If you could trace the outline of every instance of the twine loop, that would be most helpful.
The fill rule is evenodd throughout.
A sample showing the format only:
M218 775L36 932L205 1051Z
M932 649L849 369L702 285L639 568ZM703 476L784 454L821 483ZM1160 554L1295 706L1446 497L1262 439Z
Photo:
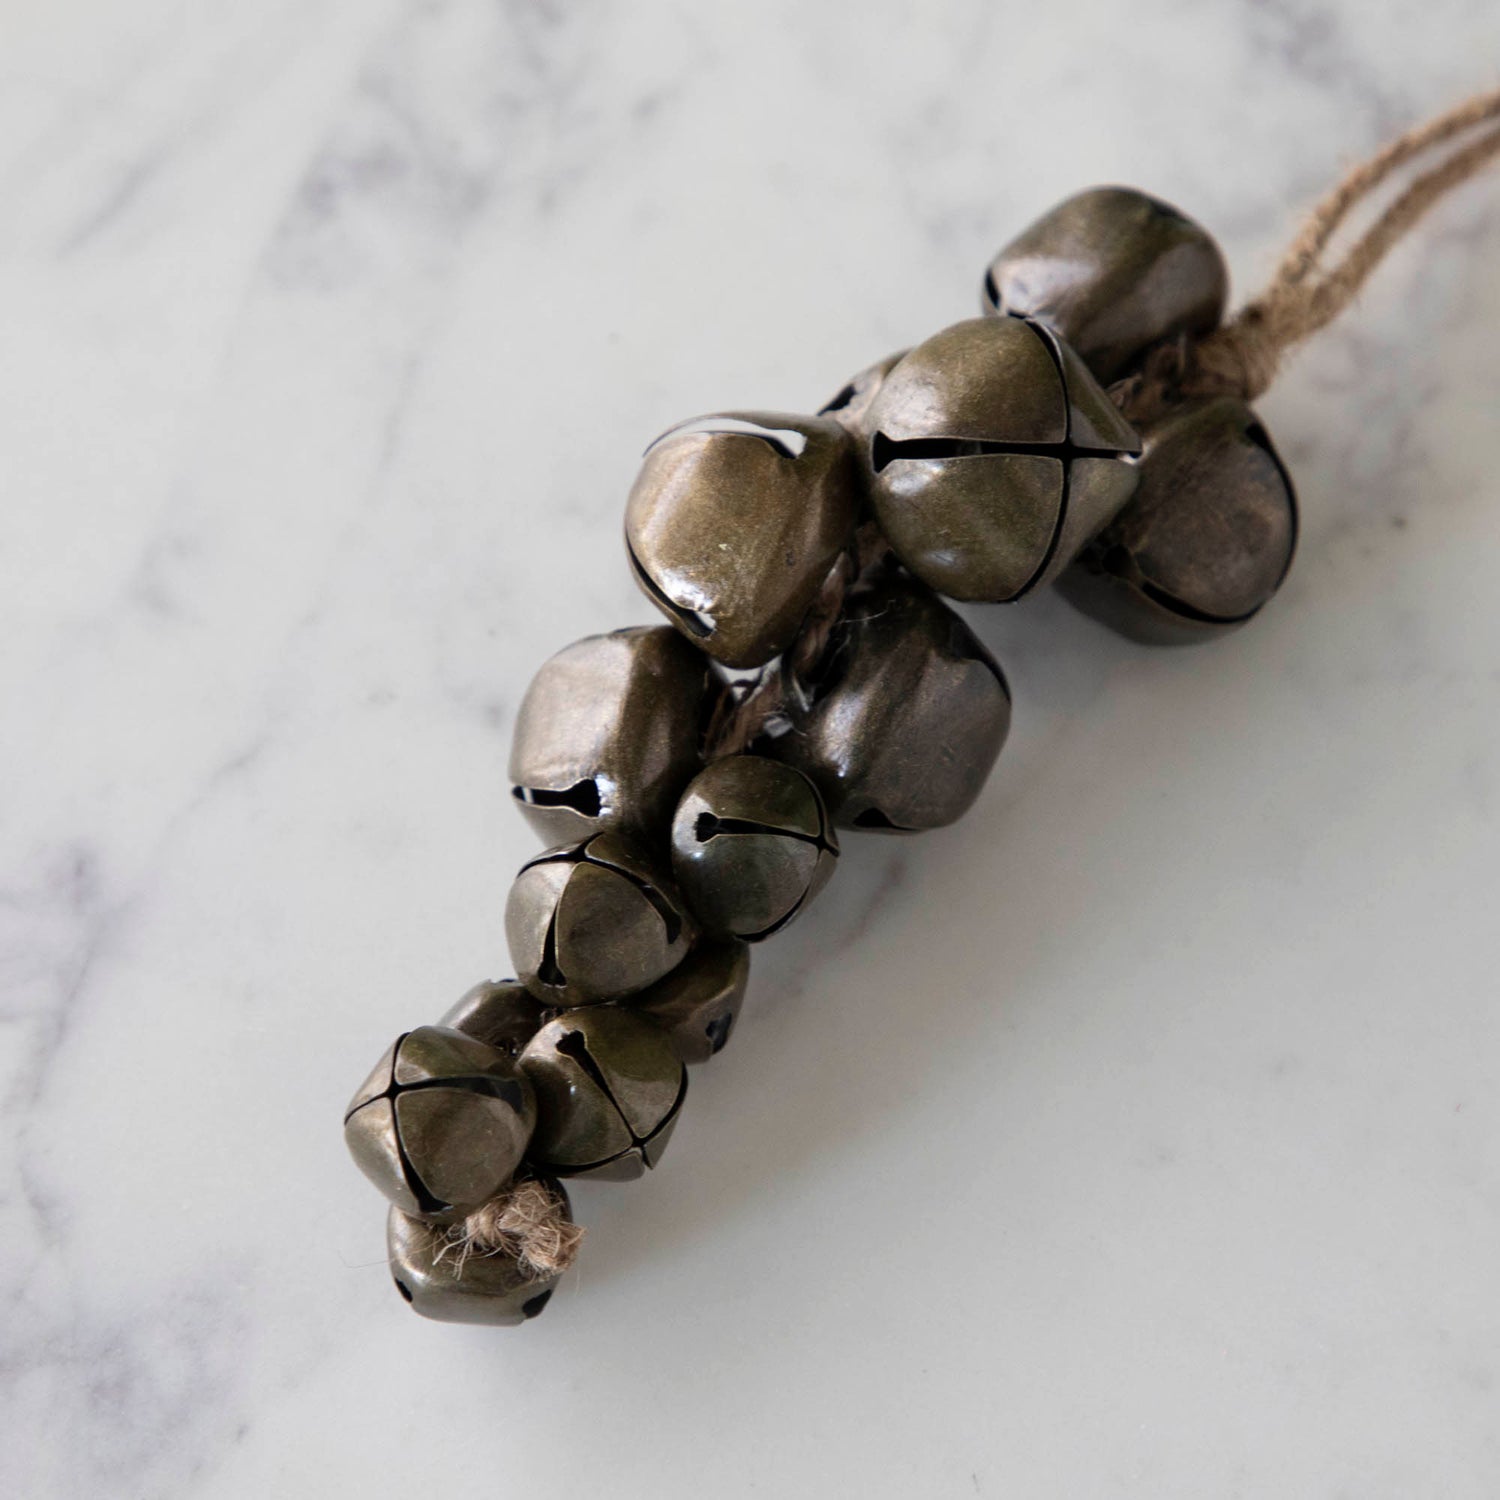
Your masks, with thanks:
M1127 418L1146 427L1182 400L1223 395L1255 400L1271 386L1288 351L1327 325L1348 307L1376 267L1425 214L1452 190L1469 180L1500 153L1500 97L1499 89L1473 96L1455 108L1403 134L1353 170L1315 207L1282 259L1268 287L1221 328L1194 344L1178 340L1150 351L1139 372L1112 386L1110 394ZM1331 267L1323 263L1330 243L1351 213L1406 166L1433 150L1457 141L1466 142L1412 182Z

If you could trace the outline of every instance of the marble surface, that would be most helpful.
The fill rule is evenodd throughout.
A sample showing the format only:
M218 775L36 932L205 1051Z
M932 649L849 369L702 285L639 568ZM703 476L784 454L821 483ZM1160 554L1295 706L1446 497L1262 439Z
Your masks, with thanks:
M1475 1500L1500 1494L1500 928L1494 915L1500 804L1500 175L1452 200L1385 268L1355 311L1292 364L1262 410L1300 481L1306 529L1290 584L1254 628L1209 649L1161 653L1119 642L1054 599L973 615L1017 691L1014 738L972 817L922 841L859 841L813 914L760 955L735 1045L700 1071L665 1166L644 1184L580 1189L590 1244L544 1318L518 1331L439 1327L410 1316L383 1270L380 1203L343 1155L340 1107L388 1039L507 965L499 919L508 876L534 845L507 803L503 761L517 698L541 658L578 635L651 617L623 569L617 519L642 444L673 419L717 406L813 406L862 363L969 312L992 248L1060 195L1097 180L1135 181L1183 204L1220 234L1247 292L1317 191L1385 136L1495 78L1500 21L1492 0L862 4L446 0L7 0L0 8L0 557L0 1070L0 1493L15 1497L361 1495L1298 1497Z

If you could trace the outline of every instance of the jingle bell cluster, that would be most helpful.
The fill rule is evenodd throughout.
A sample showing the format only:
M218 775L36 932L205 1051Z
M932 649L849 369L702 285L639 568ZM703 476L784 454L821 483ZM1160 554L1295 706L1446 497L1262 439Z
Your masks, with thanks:
M861 372L817 416L745 411L674 426L648 448L625 510L628 559L641 587L670 623L581 639L542 665L519 708L509 768L515 804L550 847L523 865L510 892L504 923L516 979L478 985L440 1020L399 1037L347 1109L346 1138L356 1162L389 1199L388 1250L396 1285L420 1314L447 1320L518 1324L542 1310L554 1282L502 1243L454 1256L464 1220L519 1181L544 1183L561 1217L569 1213L561 1178L631 1179L658 1165L684 1105L688 1072L727 1043L747 986L750 947L795 920L835 872L841 830L907 833L952 824L975 802L1007 737L1012 703L1004 673L947 600L1009 602L1055 581L1069 601L1128 636L1153 643L1205 639L1247 622L1275 592L1290 565L1298 528L1293 488L1260 422L1244 402L1226 397L1178 403L1137 433L1108 391L1166 342L1197 340L1220 326L1228 290L1224 258L1204 230L1169 206L1133 190L1104 187L1064 201L999 253L984 276L983 312Z

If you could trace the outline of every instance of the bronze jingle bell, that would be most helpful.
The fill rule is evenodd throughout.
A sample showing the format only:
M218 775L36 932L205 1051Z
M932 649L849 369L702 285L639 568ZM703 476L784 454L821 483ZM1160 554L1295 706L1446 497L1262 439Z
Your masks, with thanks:
M532 1162L555 1175L620 1181L633 1180L657 1165L675 1127L687 1089L687 1072L666 1033L650 1019L616 1005L564 1012L541 1029L522 1053L519 1065L533 1083L538 1103L538 1123L529 1153Z
M851 593L822 658L806 682L786 681L790 730L771 741L765 753L803 770L819 788L835 824L841 828L903 833L945 826L961 818L979 795L1007 737L1011 718L1011 696L1001 668L962 619L924 585L897 574Z
M449 1223L495 1196L511 1177L527 1149L535 1123L536 1105L531 1085L508 1055L471 1037L442 1027L424 1026L402 1036L385 1054L351 1101L344 1122L346 1143L357 1165L398 1209L432 1222Z
M682 1061L691 1065L706 1061L726 1046L746 992L750 967L748 946L740 941L703 939L674 971L652 987L626 1001L630 1009L651 1019L665 1031Z
M387 1254L395 1286L405 1301L421 1316L437 1321L515 1327L541 1314L561 1275L536 1276L513 1255L502 1250L476 1250L464 1255L452 1232L405 1214L393 1206L387 1218ZM560 1182L545 1177L538 1179L561 1200L564 1218L571 1222L572 1215L567 1195Z
M819 415L833 418L860 440L868 436L865 423L874 400L889 373L909 351L902 350L860 371L827 403L820 409Z
M567 1008L614 1000L644 988L667 974L686 955L695 934L674 887L620 837L606 832L577 844L545 851L523 866L509 892L505 921L511 956L521 982L547 1005Z
M1129 459L1139 451L1139 440L1074 352L1044 326L1018 318L978 318L954 325L917 346L888 374L869 412L866 451L875 516L898 559L921 580L949 598L994 602L1011 601L1052 580L1129 498L1137 478Z
M1122 376L1151 345L1180 336L1199 338L1219 327L1228 295L1228 271L1221 250L1201 226L1169 205L1133 188L1097 187L1072 196L1052 208L997 254L985 276L982 300L987 312L1032 318L1047 325L1066 341L1101 382L1107 384Z
M443 1015L438 1024L475 1038L514 1058L550 1015L550 1010L516 979L505 979L496 981L483 981L473 986Z
M551 845L574 840L595 832L618 831L649 846L661 843L681 789L701 765L700 742L706 713L719 686L706 657L669 626L629 628L577 641L548 660L532 680L518 712L509 765L513 797L532 826Z
M1129 638L1151 644L1185 644L1220 636L1252 619L1277 590L1291 567L1299 529L1293 482L1253 410L1240 399L1225 397L1188 404L1147 429L1137 494L1059 581L1059 591L1074 605Z
M753 942L767 938L790 923L830 879L838 857L838 843L817 786L796 768L758 755L735 755L713 762L686 788L671 829L673 869L686 902L708 933Z
M670 429L649 447L626 508L626 538L632 568L641 587L688 640L730 668L752 668L768 662L789 644L855 525L859 479L853 441L843 427L828 418L745 412L699 418Z

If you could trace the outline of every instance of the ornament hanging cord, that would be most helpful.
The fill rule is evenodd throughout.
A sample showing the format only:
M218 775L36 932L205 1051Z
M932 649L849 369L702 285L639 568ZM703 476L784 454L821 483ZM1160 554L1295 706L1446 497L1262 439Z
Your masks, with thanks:
M1199 341L1174 340L1148 352L1139 371L1110 387L1111 399L1133 424L1147 426L1186 400L1226 395L1254 401L1271 386L1286 353L1344 312L1383 258L1445 195L1478 174L1500 151L1500 89L1475 95L1427 123L1412 128L1348 173L1312 211L1265 290L1218 330ZM737 699L725 699L725 711L709 732L710 757L742 753L782 715L794 683L817 664L841 612L845 594L863 574L889 555L874 527L866 527L836 564L780 668L772 670ZM1330 269L1321 264L1330 241L1352 212L1403 168L1427 153L1481 132L1409 185Z
M1473 96L1453 109L1403 134L1353 170L1316 206L1284 256L1267 288L1218 330L1195 343L1181 338L1151 350L1136 373L1110 387L1110 397L1130 421L1146 426L1185 400L1227 395L1253 401L1270 387L1287 352L1331 322L1351 303L1375 268L1432 207L1500 155L1500 89ZM724 699L726 710L709 729L708 754L713 758L743 751L783 712L798 680L815 667L840 616L847 591L889 553L874 527L866 526L832 570L793 645L742 697ZM584 1232L568 1220L562 1199L536 1184L523 1181L446 1232L447 1250L460 1264L471 1254L521 1253L534 1274L559 1274L575 1260ZM1410 184L1330 268L1322 263L1330 242L1354 210L1417 158L1455 142L1464 143Z
M1109 392L1128 419L1146 425L1182 400L1226 394L1254 401L1272 385L1284 355L1344 311L1385 256L1444 196L1476 175L1500 152L1500 89L1473 96L1455 108L1403 134L1353 170L1314 208L1264 292L1246 305L1223 327L1195 344L1174 341L1151 352L1139 372L1114 386ZM1321 264L1329 243L1352 211L1415 159L1476 132L1480 133L1412 183L1330 269Z

